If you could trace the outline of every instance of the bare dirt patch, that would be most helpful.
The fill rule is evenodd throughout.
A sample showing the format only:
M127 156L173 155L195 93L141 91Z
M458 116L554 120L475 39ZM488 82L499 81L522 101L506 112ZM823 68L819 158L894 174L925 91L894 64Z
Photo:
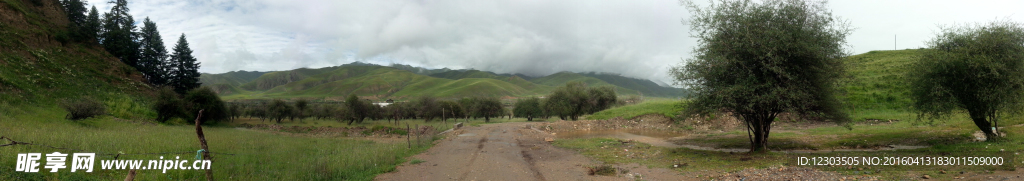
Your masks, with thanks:
M446 133L446 138L437 141L435 146L420 155L413 156L410 160L421 160L423 163L401 165L393 172L380 175L375 180L616 180L633 179L637 175L642 175L644 180L685 180L685 178L671 170L658 168L650 169L644 168L630 169L629 173L620 173L613 176L588 175L588 168L606 164L587 158L574 151L555 147L544 139L554 137L549 133L535 128L544 123L517 123L486 124L476 127L469 127ZM626 165L612 165L619 168L626 168Z

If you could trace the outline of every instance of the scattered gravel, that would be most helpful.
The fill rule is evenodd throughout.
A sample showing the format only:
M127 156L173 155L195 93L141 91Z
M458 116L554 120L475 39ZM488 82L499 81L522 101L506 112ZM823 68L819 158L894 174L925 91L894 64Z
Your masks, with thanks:
M879 177L864 175L859 176L849 175L844 175L833 172L816 170L811 168L777 166L779 167L773 167L761 169L748 168L740 171L729 173L714 180L733 181L749 181L753 180L774 181L786 181L809 180L856 180L860 181L867 180L879 180Z

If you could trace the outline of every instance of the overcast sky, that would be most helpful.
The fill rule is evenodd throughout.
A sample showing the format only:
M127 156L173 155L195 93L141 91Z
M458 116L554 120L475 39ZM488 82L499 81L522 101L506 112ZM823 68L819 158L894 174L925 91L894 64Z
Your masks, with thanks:
M359 61L385 65L396 63L432 68L473 69L540 76L562 71L582 72L586 71L609 72L671 84L667 69L688 58L696 43L683 22L690 15L678 0L613 0L591 1L541 0L473 1L451 0L369 0L365 1L317 0L129 0L130 12L139 24L147 17L155 21L167 47L172 47L183 32L201 65L200 72L219 73L236 70L263 71L286 70L304 67L315 68L338 65ZM905 49L922 47L939 29L939 25L985 22L1002 19L1024 22L1024 1L1012 0L939 1L935 0L844 0L828 2L834 14L849 21L855 30L848 38L850 52L857 54L875 50ZM88 0L102 12L109 12L108 0ZM699 3L708 4L703 0L695 0Z

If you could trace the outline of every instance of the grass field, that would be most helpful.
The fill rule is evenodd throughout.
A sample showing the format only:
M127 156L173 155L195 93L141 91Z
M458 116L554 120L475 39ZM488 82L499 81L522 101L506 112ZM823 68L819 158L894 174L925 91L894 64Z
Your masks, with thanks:
M211 150L214 154L213 170L218 180L370 180L377 174L391 171L407 157L429 148L429 144L409 149L405 142L374 141L360 138L291 136L271 132L213 126L203 128ZM166 125L138 123L108 116L77 121L63 120L63 111L53 107L39 108L22 107L18 109L6 109L0 116L0 127L6 128L0 134L17 141L77 149L82 151L62 150L36 146L21 145L2 147L0 154L5 158L13 158L18 153L49 153L57 151L64 153L126 153L118 159L143 160L156 160L163 156L169 159L179 156L185 159L193 159L196 151L200 149L194 127L189 125ZM121 180L127 174L127 170L99 170L99 160L114 159L109 156L98 156L95 171L91 173L70 173L66 168L54 173L0 172L0 180ZM166 174L158 170L141 170L136 180L204 180L204 171L186 170L168 170ZM14 170L15 159L2 159L0 165L1 170ZM183 154L130 155L136 153L163 153L167 152ZM227 153L236 155L219 155L215 153Z
M279 125L287 127L293 126L308 127L312 126L319 127L365 127L370 128L378 126L405 128L407 124L410 126L431 126L439 130L444 130L451 129L457 123L463 123L468 126L477 126L481 124L488 124L512 122L527 122L526 118L514 118L510 119L506 118L491 118L491 122L485 122L484 118L468 119L461 119L456 120L450 118L446 121L442 121L438 118L428 122L423 119L407 119L398 121L396 126L395 121L381 120L371 120L367 119L362 123L354 123L348 126L347 121L333 120L317 120L313 118L308 118L294 121L288 120L284 120ZM243 117L224 124L230 125L251 124L275 124L277 123L269 120L261 120L257 118L247 118ZM541 118L534 118L533 122L538 122L551 121L558 118L551 118L549 121Z
M670 118L674 118L685 108L680 100L663 99L665 100L655 100L643 102L635 105L632 105L616 107L601 111L595 113L586 117L586 119L597 119L599 120L616 118L617 117L625 119L631 119L637 116L653 114L663 115Z

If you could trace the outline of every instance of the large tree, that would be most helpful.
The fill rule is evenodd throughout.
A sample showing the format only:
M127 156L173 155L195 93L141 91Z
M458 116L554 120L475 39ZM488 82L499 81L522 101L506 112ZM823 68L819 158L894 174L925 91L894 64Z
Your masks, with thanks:
M277 123L280 124L282 119L289 117L292 112L292 107L282 100L278 99L274 99L266 106L266 110L260 110L265 112L266 116L272 120L276 120Z
M922 117L937 118L947 116L958 110L966 110L975 125L981 129L990 141L998 137L998 119L1005 114L1020 113L1024 99L1024 27L1021 23L1005 21L997 21L986 24L945 27L929 44L929 48L914 65L911 75L912 90L911 94L915 101L914 106Z
M361 123L363 119L370 116L369 114L370 106L374 106L368 103L361 100L355 95L351 94L346 98L345 102L346 108L350 111L351 115L347 119L350 121L346 124L350 125L355 122Z
M98 12L95 6L92 6L92 7L86 17L86 21L84 27L82 31L92 40L89 41L95 41L101 31L102 25L101 21L100 21Z
M599 87L590 87L589 89L585 83L577 81L565 83L564 86L556 88L547 98L545 109L552 115L556 115L563 119L578 120L582 115L597 112L608 108L616 102L617 98L614 88L605 86Z
M192 54L193 51L190 49L184 33L182 34L173 49L173 51L170 56L170 61L169 63L172 68L170 72L171 77L169 80L170 85L174 88L176 92L183 93L186 91L197 88L201 85L199 82L200 73L198 71L200 64Z
M429 96L422 96L413 101L413 103L416 107L416 114L422 118L426 121L430 121L436 117L441 117L442 112L442 108L437 99L433 97Z
M494 97L485 97L483 98L477 98L477 106L475 110L477 115L485 118L485 122L489 122L489 117L498 117L504 114L504 109L501 102L498 98Z
M216 93L208 87L201 87L188 91L184 98L184 100L190 104L189 117L196 117L198 112L202 109L204 114L199 118L201 124L212 123L228 119L230 115L228 110L224 103Z
M294 104L295 109L296 107L296 113L295 117L299 118L301 120L307 117L306 112L307 109L309 105L309 101L305 99L298 99Z
M94 36L89 35L87 31L85 31L87 28L87 16L88 10L86 7L87 3L80 0L62 0L61 3L67 16L70 23L68 29L71 33L70 34L75 41L81 42L90 41L88 40Z
M140 57L139 46L137 42L137 38L135 21L129 13L126 0L109 1L114 4L110 11L104 14L103 23L103 29L99 41L108 52L119 59L123 62L137 69L141 70L138 63ZM179 94L183 94L188 89L180 91L176 90Z
M848 55L843 48L846 37L851 31L847 24L832 15L825 2L796 0L767 0L762 2L746 1L725 1L713 2L709 7L701 7L691 2L684 3L693 16L689 21L692 36L698 39L698 45L693 51L694 57L689 59L685 65L673 67L670 71L678 84L692 89L694 97L686 110L687 115L705 115L720 111L730 112L746 123L752 152L767 152L768 139L772 123L779 114L788 113L840 122L850 120L840 108L839 102L835 96L837 80L845 73L841 59Z
M540 117L543 113L540 103L540 99L535 97L531 98L528 98L517 101L513 109L513 113L516 117L520 117L527 118L528 121L532 121L532 119L536 117Z
M162 39L157 28L156 24L147 17L143 22L143 27L139 33L141 39L139 43L141 46L141 57L139 61L139 70L152 85L163 85L167 84L168 73L167 72L167 51Z

